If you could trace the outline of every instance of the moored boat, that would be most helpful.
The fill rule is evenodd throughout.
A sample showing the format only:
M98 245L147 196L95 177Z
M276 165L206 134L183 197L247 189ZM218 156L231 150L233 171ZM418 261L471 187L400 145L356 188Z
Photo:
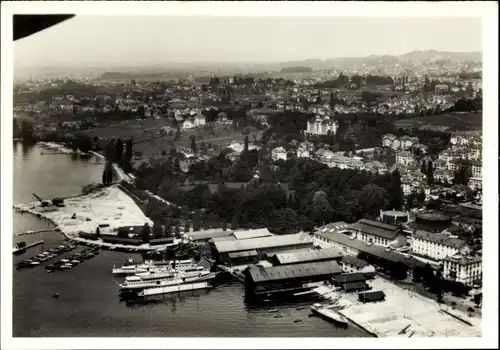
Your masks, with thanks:
M133 276L127 277L123 283L119 284L120 290L138 290L157 287L164 287L172 285L193 283L198 282L203 282L212 280L216 277L216 273L213 273L207 270L202 271L192 272L185 273L180 272L167 277L160 277L156 278L149 276L144 279L139 276Z
M336 311L320 304L314 304L311 308L312 313L321 317L331 322L340 326L347 327L348 325L348 320L343 316Z

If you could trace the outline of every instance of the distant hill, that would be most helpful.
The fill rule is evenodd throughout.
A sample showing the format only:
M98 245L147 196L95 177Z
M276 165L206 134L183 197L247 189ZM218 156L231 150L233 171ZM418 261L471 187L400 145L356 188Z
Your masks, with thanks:
M175 75L191 73L196 74L217 74L221 75L230 74L248 74L246 73L257 74L263 72L282 72L282 69L287 68L282 73L291 73L286 70L300 67L310 69L349 69L365 65L369 66L390 67L396 64L413 66L428 62L439 61L443 63L450 62L482 62L482 52L445 52L432 50L412 51L399 56L391 55L373 55L362 57L344 57L325 59L310 58L302 60L268 63L261 63L211 62L189 63L169 62L146 65L140 64L136 65L112 67L108 65L101 67L97 64L73 67L69 64L65 66L45 67L16 67L14 73L16 78L22 76L28 77L32 75L43 76L70 75L79 75L83 76L94 75L99 75L105 72L116 71L137 73L146 71L152 73Z
M292 67L285 67L281 69L281 73L308 73L313 71L313 69L309 67L301 66L294 66Z

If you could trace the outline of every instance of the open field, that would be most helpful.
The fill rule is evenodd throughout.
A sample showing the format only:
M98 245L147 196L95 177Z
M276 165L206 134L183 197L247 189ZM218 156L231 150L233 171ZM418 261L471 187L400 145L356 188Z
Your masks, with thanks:
M418 128L425 127L430 129L439 130L457 131L460 130L482 130L482 120L483 116L482 112L468 112L466 113L449 113L437 115L404 119L399 120L393 123L398 128Z
M203 128L181 131L181 136L179 140L174 140L174 135L167 135L160 137L160 129L169 125L165 119L147 119L145 120L132 120L114 124L108 126L85 131L84 133L90 137L96 136L103 140L109 140L115 138L119 138L123 139L132 138L134 142L134 152L141 152L144 157L149 157L155 154L160 154L163 150L167 152L172 148L177 146L190 147L191 142L190 137L194 135L199 146L202 141L208 144L228 144L234 141L243 141L245 137L240 131L234 130L232 126L228 126L220 129L216 129L212 132ZM252 130L249 135L250 142L255 135L260 138L261 132L257 130Z

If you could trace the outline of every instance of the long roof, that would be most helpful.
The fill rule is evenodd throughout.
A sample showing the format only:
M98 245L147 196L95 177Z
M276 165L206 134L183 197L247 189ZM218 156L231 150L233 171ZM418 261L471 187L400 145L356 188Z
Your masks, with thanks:
M276 258L281 265L301 263L306 262L310 262L322 260L331 260L342 257L342 255L339 249L335 248L327 248L318 250L316 249L298 251L281 253L275 254Z
M458 249L464 246L466 242L460 239L456 238L450 238L448 235L439 233L432 233L420 230L416 230L413 236L414 239L418 239L434 243L453 248Z
M362 273L347 273L349 274L344 274L337 276L334 277L335 281L341 284L347 283L362 282L366 281L366 276Z
M250 238L266 237L274 235L266 228L258 228L260 229L245 230L235 231L234 230L233 235L237 240L252 239Z
M301 278L313 276L329 276L341 273L342 271L340 267L336 261L327 261L325 262L307 263L291 265L267 267L267 268L254 265L248 269L248 273L253 282L260 282L275 281L287 279Z
M206 231L202 231L190 232L189 234L195 241L197 240L201 240L213 238L218 237L223 237L228 236L232 234L232 231L228 230L225 231L221 230L204 230Z
M342 262L348 265L353 266L359 269L369 265L367 261L358 258L354 256L346 255L345 254L342 258Z
M344 246L358 250L358 251L367 253L378 257L395 263L400 262L413 269L417 266L424 267L425 263L410 256L408 257L402 254L392 251L388 251L383 247L375 245L369 245L365 242L356 239L352 239L348 236L344 234L338 233L332 233L328 232L322 233L317 231L315 234L322 237Z
M400 231L396 226L386 224L381 222L364 219L362 219L357 222L351 225L351 228L361 232L369 234L387 239L394 239Z
M219 253L227 253L231 252L258 249L280 247L298 245L312 245L313 242L311 237L306 233L299 233L297 234L281 235L248 239L243 240L214 242L215 247Z

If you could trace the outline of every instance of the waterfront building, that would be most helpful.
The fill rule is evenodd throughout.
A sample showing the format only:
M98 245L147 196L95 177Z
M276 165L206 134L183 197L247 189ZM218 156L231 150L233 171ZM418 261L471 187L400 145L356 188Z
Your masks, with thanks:
M229 240L213 242L211 245L213 257L220 262L230 262L230 253L242 252L249 251L247 252L255 251L257 258L262 259L267 254L277 253L286 251L290 251L298 249L305 249L313 247L313 240L307 233L294 234L254 238L241 240Z
M329 280L334 276L341 274L342 270L336 261L326 261L322 262L307 263L268 267L264 267L256 265L252 265L245 270L245 289L248 296L267 296L273 293L298 291L302 289L304 284L309 283Z
M208 242L212 239L219 237L225 237L233 235L231 230L205 230L203 231L199 231L189 232L188 234L192 239L194 243L203 244Z
M452 238L448 235L440 233L432 233L420 230L418 230L413 234L413 238L411 244L411 248L412 252L425 256L438 261L445 259L446 257L453 256L457 254L470 254L470 247L463 240L456 238Z
M476 280L482 280L482 258L480 257L465 256L461 255L457 255L455 256L450 256L444 259L443 266L443 276L445 279L462 283L465 285L472 286Z
M315 262L330 261L334 260L338 261L341 260L342 256L341 252L336 248L327 248L323 249L316 249L300 250L292 252L279 253L269 256L268 260L275 266L282 265L289 265L303 263L310 263Z

